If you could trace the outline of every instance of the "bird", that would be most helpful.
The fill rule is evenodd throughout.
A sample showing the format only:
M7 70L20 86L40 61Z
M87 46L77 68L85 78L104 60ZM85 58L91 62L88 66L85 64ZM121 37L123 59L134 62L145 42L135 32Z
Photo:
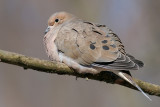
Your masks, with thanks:
M130 70L137 70L145 65L144 64L144 63L126 52L123 44L119 37L110 29L103 24L99 24L84 20L74 15L67 12L61 11L63 12L57 12L50 16L48 20L48 26L46 30L45 31L45 35L43 39L45 49L48 56L50 60L64 63L65 64L79 73L86 73L97 74L103 71L108 71L112 72L131 84L132 85L136 87L139 91L143 93L144 96L151 100L147 95L136 83L133 79L130 73Z

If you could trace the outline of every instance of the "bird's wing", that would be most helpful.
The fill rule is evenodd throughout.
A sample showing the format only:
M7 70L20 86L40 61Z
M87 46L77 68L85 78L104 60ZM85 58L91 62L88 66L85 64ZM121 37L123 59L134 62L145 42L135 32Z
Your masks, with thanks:
M93 66L102 67L107 69L120 70L137 70L140 68L138 67L143 67L144 63L143 65L143 62L136 59L132 56L128 54L126 54L124 47L119 37L111 30L104 25L102 25L96 24L97 28L98 27L108 35L106 36L115 42L112 44L110 44L110 46L115 47L119 48L118 49L117 55L118 54L119 54L117 58L118 59L114 59L116 60L110 62L102 61L97 61L92 64Z
M68 23L64 26L60 30L56 39L55 42L57 45L58 50L62 52L67 56L73 59L79 63L79 64L87 66L89 65L106 68L106 69L121 70L135 70L139 68L138 64L135 63L130 56L127 55L124 49L124 47L121 41L116 34L115 34L109 29L105 26L92 23L80 20L71 21L73 22Z

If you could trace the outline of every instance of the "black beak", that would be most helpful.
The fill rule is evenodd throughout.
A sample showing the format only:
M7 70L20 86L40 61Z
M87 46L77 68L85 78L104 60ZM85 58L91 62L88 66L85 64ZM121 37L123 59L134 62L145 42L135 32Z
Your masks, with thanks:
M48 26L44 33L45 34L49 32L50 31L50 27Z

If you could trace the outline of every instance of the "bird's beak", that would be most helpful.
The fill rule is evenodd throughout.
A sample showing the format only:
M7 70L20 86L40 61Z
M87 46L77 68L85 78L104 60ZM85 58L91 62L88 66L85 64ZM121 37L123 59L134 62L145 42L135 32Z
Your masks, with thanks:
M49 32L50 31L50 27L48 26L44 33L45 34Z

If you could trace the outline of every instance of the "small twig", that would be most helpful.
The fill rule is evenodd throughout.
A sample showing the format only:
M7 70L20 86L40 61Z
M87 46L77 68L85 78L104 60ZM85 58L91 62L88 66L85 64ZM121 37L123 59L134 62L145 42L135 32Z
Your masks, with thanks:
M137 90L136 89L136 88L131 85L127 82L123 80L114 74L110 72L102 72L98 74L94 75L90 74L80 74L75 72L67 66L66 65L62 63L54 62L43 60L42 60L35 58L29 57L19 54L5 51L1 50L0 51L0 61L6 63L20 66L24 68L25 69L32 69L43 72L49 73L53 73L63 75L70 75L78 77L91 79L94 80L102 81L108 83L114 84L118 84L129 88ZM136 79L135 80L136 82L144 91L145 92L151 95L160 96L160 86L149 83Z

